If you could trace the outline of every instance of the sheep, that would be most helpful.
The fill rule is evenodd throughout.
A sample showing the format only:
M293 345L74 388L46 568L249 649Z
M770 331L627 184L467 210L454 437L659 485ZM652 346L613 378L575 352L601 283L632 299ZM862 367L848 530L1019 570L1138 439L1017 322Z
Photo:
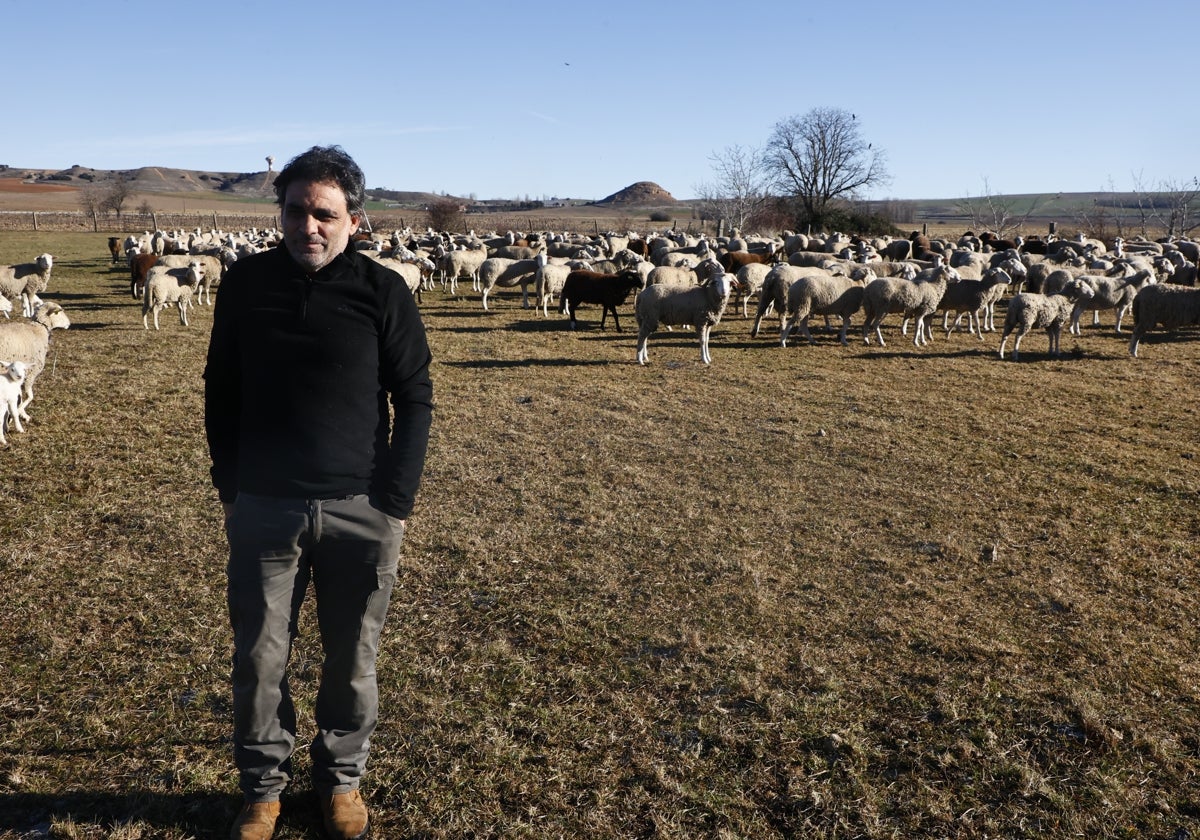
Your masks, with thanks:
M1116 334L1121 335L1121 323L1124 315L1142 289L1157 282L1152 272L1143 270L1116 276L1086 275L1080 278L1092 288L1094 294L1086 299L1077 301L1070 319L1070 332L1075 335L1081 335L1080 318L1084 311L1091 310L1095 312L1097 321L1100 309L1116 309Z
M570 265L550 263L548 253L541 253L534 259L537 266L534 277L536 301L545 317L549 317L548 306L551 299L556 295L560 295L568 276L573 269Z
M2 294L0 294L0 314L3 314L6 319L10 317L10 313L13 311L13 306L10 300Z
M741 304L742 318L748 318L747 310L749 298L760 294L766 277L773 268L771 264L753 263L743 266L736 271L734 287L738 294L738 298Z
M528 308L528 287L534 280L534 275L537 270L537 263L533 258L523 259L515 259L500 257L488 257L479 266L479 283L482 294L483 310L488 311L488 296L495 286L510 287L520 285L522 293L522 308Z
M1003 359L1009 334L1016 333L1012 357L1015 362L1019 357L1019 347L1023 337L1034 327L1045 327L1049 340L1049 351L1052 356L1058 356L1060 352L1060 340L1062 325L1067 322L1077 301L1091 297L1095 293L1089 285L1078 278L1072 278L1061 292L1054 294L1043 294L1023 292L1014 296L1009 302L998 355Z
M782 330L785 324L787 311L787 297L790 286L802 277L809 276L825 278L833 276L833 272L825 268L778 264L769 271L763 281L759 294L759 299L755 320L751 332L751 337L757 337L763 319L770 309L774 309L779 318L779 329Z
M168 254L158 258L156 265L172 268L186 268L194 261L199 261L203 270L200 281L195 290L196 303L204 305L211 305L211 286L218 283L224 271L225 264L221 258L208 254Z
M26 376L26 364L19 360L8 362L0 362L0 444L8 445L5 434L10 417L17 432L24 433L20 415L20 403L22 390Z
M863 339L869 346L871 332L875 333L881 347L885 346L880 325L886 315L893 312L903 313L905 319L915 318L914 345L921 346L928 343L927 319L935 313L948 283L957 282L960 278L956 270L945 264L921 271L913 281L902 278L883 277L873 280L865 287L862 307L864 314Z
M710 364L709 340L712 327L719 322L727 306L731 288L729 276L716 260L710 260L708 285L687 288L665 285L653 285L640 292L635 301L635 313L638 324L637 357L639 364L645 365L648 359L648 338L662 325L690 325L695 327L699 334L701 362Z
M811 315L839 316L843 319L838 339L843 346L848 346L847 333L851 317L861 308L865 286L877 277L868 269L861 278L853 279L843 275L829 275L825 277L811 275L803 276L792 283L787 293L787 318L780 331L780 346L786 347L787 337L797 324L810 345L815 343L808 326L808 320Z
M479 286L479 269L482 263L488 256L487 248L482 247L456 249L447 251L444 246L440 246L435 261L443 273L443 280L449 287L450 294L457 294L457 281L458 277L465 274L473 279L473 289L478 290Z
M945 312L943 326L948 336L957 327L964 312L968 317L968 331L983 340L984 336L987 306L997 300L1007 286L1012 283L1012 276L1002 268L991 268L986 271L980 280L963 279L958 282L947 285L939 305ZM952 310L957 316L953 324L948 324L948 316Z
M569 314L570 328L575 329L577 324L576 311L580 303L598 304L602 306L601 330L610 311L613 315L616 331L621 333L616 307L624 303L633 291L642 287L643 280L641 274L635 269L626 269L616 274L607 274L589 270L577 269L570 272L565 280L560 297L559 314Z
M1136 295L1132 303L1133 325L1129 347L1131 356L1137 359L1139 344L1148 332L1160 325L1167 330L1173 330L1181 326L1200 325L1200 289L1174 285L1157 284L1146 287Z
M27 409L33 398L33 386L44 368L49 349L51 332L55 329L67 329L70 325L70 319L57 303L46 303L34 308L33 318L0 323L0 358L25 363L26 372L22 390L22 399L16 416L25 421L29 420Z
M108 237L107 243L111 258L111 263L115 265L120 263L123 254L120 237Z
M53 257L46 252L36 257L35 262L0 266L0 294L14 300L19 297L22 301L22 315L27 318L32 316L33 308L32 301L33 297L47 288L53 263Z
M148 322L149 316L153 313L154 329L159 330L159 312L171 304L176 305L179 311L181 325L188 326L187 311L191 304L194 290L202 280L204 269L202 263L193 259L186 268L173 268L161 265L157 265L151 268L147 276L143 300L143 324L145 329L149 328Z

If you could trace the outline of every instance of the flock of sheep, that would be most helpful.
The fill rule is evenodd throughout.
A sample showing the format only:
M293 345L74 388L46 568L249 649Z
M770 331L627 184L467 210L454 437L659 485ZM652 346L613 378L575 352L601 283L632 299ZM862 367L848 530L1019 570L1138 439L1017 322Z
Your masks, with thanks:
M529 307L530 288L544 318L553 300L573 330L580 305L601 307L601 329L611 313L615 330L621 331L618 310L633 296L637 324L636 361L646 365L648 338L662 327L691 326L698 333L701 362L710 363L709 337L733 298L746 318L750 301L757 301L751 336L758 336L763 319L774 312L781 347L796 329L811 344L810 317L841 318L839 340L845 346L852 318L860 316L863 342L884 344L882 323L890 313L902 316L901 330L919 347L930 342L937 313L947 335L962 326L980 339L995 329L994 308L1009 291L998 356L1004 358L1009 338L1014 337L1012 356L1017 359L1022 339L1033 329L1046 329L1051 355L1058 355L1062 329L1078 334L1086 312L1097 325L1100 311L1113 311L1118 335L1126 312L1132 314L1131 356L1150 330L1200 324L1200 289L1197 285L1198 244L1190 239L1114 241L1108 244L1088 237L1002 240L988 234L965 234L953 241L913 233L909 238L782 235L707 239L670 231L652 235L543 233L482 236L404 230L385 235L356 234L355 248L395 270L417 297L439 288L457 296L459 282L469 280L486 310L495 289L521 287L523 307ZM184 327L193 304L212 304L211 291L232 261L280 243L278 230L240 232L157 232L108 240L113 262L128 265L132 297L142 301L143 327L159 329L159 312L174 306ZM53 258L44 253L29 263L0 267L0 445L10 424L23 432L36 381L45 364L53 330L69 328L69 318L59 305L39 298L49 285ZM22 317L13 316L19 300Z

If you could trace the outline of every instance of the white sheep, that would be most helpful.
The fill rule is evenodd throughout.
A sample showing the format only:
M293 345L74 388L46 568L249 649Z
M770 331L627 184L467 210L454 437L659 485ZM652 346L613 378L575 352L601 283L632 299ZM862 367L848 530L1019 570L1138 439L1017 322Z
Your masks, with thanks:
M766 277L774 266L764 263L747 263L739 268L735 274L736 288L741 305L743 319L748 317L748 304L750 297L760 296Z
M914 344L919 347L929 342L928 319L936 312L948 283L959 281L959 276L956 270L947 265L937 265L920 272L914 280L895 277L880 277L870 282L864 290L862 307L864 315L863 338L865 343L869 345L871 332L875 333L881 347L885 346L881 329L882 320L890 313L902 313L905 320L915 317Z
M511 287L520 286L522 293L522 308L529 308L528 297L529 285L534 282L534 276L538 268L535 258L517 259L502 257L489 257L482 262L479 268L479 284L482 295L483 310L488 310L488 296L495 287Z
M1195 288L1166 284L1155 284L1145 288L1137 294L1132 303L1133 325L1129 347L1131 356L1138 357L1138 346L1147 333L1159 325L1170 331L1182 326L1200 325L1200 288Z
M719 264L712 260L713 265L708 267L709 277L707 285L694 287L684 287L658 284L649 286L637 295L635 302L635 313L638 324L637 361L644 366L648 359L648 339L661 325L693 325L699 333L701 362L710 364L709 341L711 328L719 322L727 306L731 288L730 279Z
M27 368L22 391L22 400L18 409L18 415L22 421L29 421L27 409L33 397L33 386L43 369L47 358L52 330L70 328L70 319L57 303L45 303L35 308L32 319L15 320L0 323L0 358L23 362Z
M0 314L3 314L5 318L9 318L10 314L13 310L13 306L10 300L2 294L0 294Z
M1008 338L1015 330L1016 334L1013 350L1013 360L1019 359L1019 347L1023 337L1034 327L1045 327L1049 340L1049 351L1052 356L1059 356L1061 329L1068 322L1076 301L1090 297L1095 293L1089 285L1078 278L1073 278L1061 292L1050 295L1024 292L1016 295L1009 301L999 354L1002 360Z
M759 291L759 300L754 323L752 327L751 336L757 337L763 319L772 308L778 315L781 332L786 322L787 312L787 294L792 285L802 277L811 276L824 278L833 276L832 272L824 268L786 264L779 264L772 267L768 272Z
M1116 334L1121 334L1121 321L1138 294L1148 286L1157 283L1153 272L1144 270L1134 272L1130 271L1118 276L1085 275L1080 278L1090 286L1095 293L1090 297L1076 301L1070 321L1070 332L1075 335L1081 335L1080 318L1084 311L1090 310L1096 313L1094 317L1098 321L1099 311L1103 309L1116 309Z
M18 298L22 299L22 314L27 318L32 317L33 307L32 300L35 295L46 290L50 277L54 257L47 253L43 253L36 258L34 262L11 265L0 266L0 294L14 300Z
M179 311L181 325L188 326L187 311L191 304L194 291L203 279L204 267L200 261L193 259L186 268L173 268L161 265L154 265L148 273L143 297L143 324L145 329L149 328L148 322L149 316L153 313L154 329L159 330L159 312L168 306L175 305Z
M549 317L548 308L550 301L561 293L567 277L574 267L569 264L550 263L548 253L539 253L535 259L536 267L534 278L536 300L542 312L544 317Z
M13 421L16 431L21 433L25 431L21 422L20 405L22 390L26 376L26 365L23 361L16 360L9 362L0 362L0 444L8 445L5 434L9 419Z
M861 308L865 286L877 278L872 271L868 270L857 279L841 275L804 275L792 283L787 293L787 316L780 333L780 345L786 347L787 339L792 329L798 325L803 335L810 345L815 343L808 326L810 315L841 316L842 323L838 339L843 346L848 345L847 332L851 317Z
M201 264L202 270L201 279L195 290L195 299L197 304L206 305L211 305L211 287L219 282L224 270L227 266L225 261L221 256L209 254L168 254L159 258L154 265L186 269L192 262L197 261Z
M1012 276L1005 270L997 267L985 270L982 280L973 280L965 279L955 283L948 284L938 307L944 310L943 328L948 335L957 328L964 313L968 318L968 331L983 340L983 333L986 329L987 307L998 299L1012 282ZM951 325L948 319L951 312L956 312L956 320Z

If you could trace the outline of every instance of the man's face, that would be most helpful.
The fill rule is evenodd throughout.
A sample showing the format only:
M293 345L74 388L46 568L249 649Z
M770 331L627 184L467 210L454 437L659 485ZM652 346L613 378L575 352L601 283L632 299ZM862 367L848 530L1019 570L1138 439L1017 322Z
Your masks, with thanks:
M360 217L349 213L345 194L335 182L296 181L287 186L281 215L285 246L294 260L311 273L324 267L346 248L350 237L358 228Z

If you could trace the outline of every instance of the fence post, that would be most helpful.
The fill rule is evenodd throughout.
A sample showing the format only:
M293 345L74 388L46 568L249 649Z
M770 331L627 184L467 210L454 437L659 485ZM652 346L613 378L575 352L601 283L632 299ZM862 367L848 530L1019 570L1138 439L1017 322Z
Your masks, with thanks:
M98 232L98 222L97 215L94 209L91 212L93 223L93 228L94 232Z

